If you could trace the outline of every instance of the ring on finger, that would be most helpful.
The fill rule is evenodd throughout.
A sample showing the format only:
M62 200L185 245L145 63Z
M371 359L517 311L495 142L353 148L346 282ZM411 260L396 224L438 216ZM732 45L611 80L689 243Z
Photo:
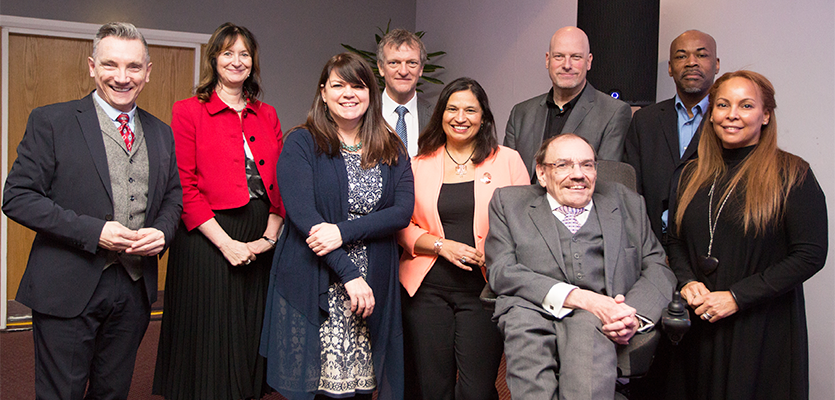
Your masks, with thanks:
M462 256L459 260L462 264L465 264L467 262L467 258L466 256Z
M709 320L713 317L708 313L706 312L702 314L703 319L708 320Z

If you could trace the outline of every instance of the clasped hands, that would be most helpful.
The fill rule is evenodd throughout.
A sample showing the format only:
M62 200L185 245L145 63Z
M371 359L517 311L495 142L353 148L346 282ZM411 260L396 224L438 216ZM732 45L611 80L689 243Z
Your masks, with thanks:
M680 292L682 297L701 319L711 322L715 322L732 315L738 311L739 307L730 291L719 291L711 292L702 282L692 281L686 284L682 287Z
M439 254L441 256L457 267L467 271L473 271L472 266L476 266L481 267L485 265L486 260L483 253L476 249L465 244L453 240L443 239L443 245Z
M99 247L109 250L140 256L153 256L159 254L163 249L165 245L165 241L164 234L159 230L155 228L142 228L138 230L131 230L120 223L116 221L107 221L103 228L98 243Z
M269 250L273 248L270 243L260 238L254 241L245 243L229 238L231 239L218 246L221 252L230 264L235 266L248 265L257 258L257 255Z
M334 224L324 222L313 226L310 230L309 235L306 241L309 247L317 256L322 257L341 247L343 243L341 233L338 227ZM363 277L359 277L344 283L345 288L350 298L351 304L351 312L363 318L367 318L372 314L375 304L375 298L372 290Z
M602 325L601 331L611 340L622 345L627 345L632 336L637 332L640 324L634 308L624 303L625 297L619 294L613 298L590 291L578 288L571 291L563 303L570 308L583 309L592 313L601 321Z

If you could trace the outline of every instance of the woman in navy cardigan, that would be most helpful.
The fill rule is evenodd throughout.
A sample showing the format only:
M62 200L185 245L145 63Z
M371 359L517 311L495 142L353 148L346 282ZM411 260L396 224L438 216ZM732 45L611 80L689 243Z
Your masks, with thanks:
M288 134L277 168L282 171L278 183L285 205L287 226L278 240L272 270L260 350L267 359L268 383L290 400L334 397L343 398L371 399L371 393L377 389L379 399L400 399L403 395L403 352L398 275L398 250L395 239L396 232L407 226L414 208L414 191L411 167L404 146L382 119L379 91L371 68L357 55L345 53L332 57L322 71L314 101L305 124Z

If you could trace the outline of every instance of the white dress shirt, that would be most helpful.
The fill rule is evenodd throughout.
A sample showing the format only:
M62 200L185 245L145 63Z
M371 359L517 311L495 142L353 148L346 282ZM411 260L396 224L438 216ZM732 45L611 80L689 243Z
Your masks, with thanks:
M418 138L420 133L420 129L418 120L417 97L415 94L406 104L402 104L408 111L404 116L404 120L406 124L407 134L407 147L408 153L412 158L417 154L418 148ZM399 115L395 110L400 104L396 103L388 94L386 88L382 95L382 111L385 121L395 130Z

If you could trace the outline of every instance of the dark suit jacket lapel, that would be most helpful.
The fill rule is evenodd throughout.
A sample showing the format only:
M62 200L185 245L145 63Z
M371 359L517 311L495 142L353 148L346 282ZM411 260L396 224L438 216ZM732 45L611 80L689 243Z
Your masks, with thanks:
M703 118L699 126L693 136L686 150L681 159L677 165L679 165L689 160L694 157L695 153L697 152L700 135L701 130L706 120Z
M546 100L548 95L547 93L542 95L535 111L535 117L531 126L526 127L522 125L522 132L516 132L517 136L529 135L534 138L538 135L539 140L532 140L528 141L529 145L528 154L535 154L538 150L541 144L545 129L546 122L548 115L548 108L546 104ZM535 177L535 171L531 173Z
M614 286L614 278L619 266L619 255L621 244L621 237L623 233L623 228L622 221L617 218L618 216L617 212L619 205L609 197L596 193L593 195L594 207L597 211L603 235L604 245L605 271L606 289L608 294L613 295L612 291Z
M677 165L680 161L678 128L677 117L677 113L675 107L675 102L674 98L662 103L658 116L663 135L666 140L672 160L674 165Z
M572 110L561 132L564 133L575 132L586 116L594 106L595 94L596 89L589 83L586 83L586 86L583 91L575 106L576 108ZM543 126L543 132L544 130L544 124Z
M568 276L562 254L559 236L559 232L556 224L559 223L550 208L547 198L543 195L533 202L529 211L529 216L542 237L561 271L564 276Z
M92 97L92 93L81 100L78 110L77 118L85 141L91 154L95 167L112 203L113 197L105 147L103 141L101 128L99 124L98 117L93 101L95 101Z
M139 115L139 122L141 123L148 156L149 177L148 184L148 210L151 211L152 204L158 204L154 199L156 184L159 173L161 148L162 144L160 141L159 132L153 124L153 119L148 113L141 109L137 108L136 116Z

